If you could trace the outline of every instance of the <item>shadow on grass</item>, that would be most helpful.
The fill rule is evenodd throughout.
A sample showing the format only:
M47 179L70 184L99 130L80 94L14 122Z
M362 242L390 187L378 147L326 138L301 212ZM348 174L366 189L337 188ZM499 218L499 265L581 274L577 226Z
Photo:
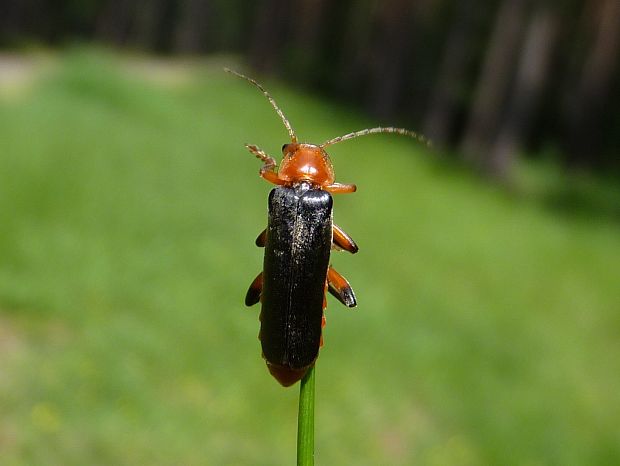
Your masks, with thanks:
M552 188L541 195L540 200L544 207L560 214L590 221L600 221L620 223L620 187L602 178L589 177L585 179L569 175L567 181Z
M568 171L556 164L545 161L539 162L523 161L514 177L508 182L493 180L488 175L474 169L457 154L437 152L431 161L432 168L436 173L447 174L457 179L468 180L472 183L496 188L516 201L526 200L535 204L555 215L585 221L620 224L620 177L615 173L610 174Z

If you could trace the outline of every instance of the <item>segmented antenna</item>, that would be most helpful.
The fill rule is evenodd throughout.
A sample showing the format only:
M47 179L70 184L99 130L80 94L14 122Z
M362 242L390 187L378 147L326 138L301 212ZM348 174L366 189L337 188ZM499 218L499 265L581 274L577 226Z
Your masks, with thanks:
M241 78L246 80L257 87L264 95L268 99L272 106L275 110L282 120L289 134L292 143L297 143L298 141L294 131L290 123L271 95L261 86L258 82L251 78L228 68L224 68L225 71L237 76Z
M428 146L431 146L431 141L424 136L415 132L403 128L387 127L374 127L376 128L365 129L334 138L327 141L320 145L321 148L338 143L343 141L370 134L383 133L394 133L411 137Z

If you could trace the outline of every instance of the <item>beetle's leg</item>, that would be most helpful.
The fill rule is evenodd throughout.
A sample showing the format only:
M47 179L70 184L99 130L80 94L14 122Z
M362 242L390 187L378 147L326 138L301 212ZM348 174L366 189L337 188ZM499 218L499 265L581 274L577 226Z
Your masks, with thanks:
M275 171L276 164L276 160L272 157L267 154L261 149L255 145L245 144L246 147L251 153L264 162L264 164L259 171L259 175L268 181L272 183L277 185L281 185L285 183L285 181L280 179L276 170Z
M325 310L327 307L327 303L326 292L328 288L327 280L326 279L325 290L323 294L322 314L321 329L321 334L320 338L319 347L322 348L324 343L322 331L326 325L326 321Z
M333 183L323 187L323 189L333 194L350 193L356 192L357 189L355 184L349 184Z
M267 229L265 229L259 234L255 241L256 246L261 247L265 247L267 236Z
M245 306L251 306L259 302L262 291L263 283L263 272L260 272L251 284L246 294L245 301Z
M356 307L356 299L353 291L347 280L341 275L330 265L327 273L327 277L329 288L329 292L339 300L340 302L349 307Z
M337 225L333 223L333 242L338 248L343 249L353 254L358 253L358 247L352 238Z

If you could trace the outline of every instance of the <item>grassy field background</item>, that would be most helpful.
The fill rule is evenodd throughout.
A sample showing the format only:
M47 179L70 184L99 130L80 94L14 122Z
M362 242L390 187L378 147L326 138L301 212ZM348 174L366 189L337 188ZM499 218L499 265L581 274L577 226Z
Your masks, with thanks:
M27 86L0 94L0 453L2 465L293 465L298 387L283 389L267 373L257 341L259 309L243 307L244 291L261 267L262 253L252 242L265 225L268 184L256 175L260 164L242 146L252 142L277 156L287 132L262 95L246 83L223 72L219 59L195 67L183 62L164 64L87 50L58 56ZM359 307L349 311L330 297L324 346L317 367L317 465L608 465L620 463L620 240L616 190L600 188L598 180L561 176L551 167L521 166L518 191L510 193L479 180L411 140L386 135L363 138L330 148L339 181L357 183L358 193L335 198L335 219L361 246L357 256L337 252L332 262L357 291ZM301 139L316 142L375 124L325 100L269 82L265 83L287 114Z

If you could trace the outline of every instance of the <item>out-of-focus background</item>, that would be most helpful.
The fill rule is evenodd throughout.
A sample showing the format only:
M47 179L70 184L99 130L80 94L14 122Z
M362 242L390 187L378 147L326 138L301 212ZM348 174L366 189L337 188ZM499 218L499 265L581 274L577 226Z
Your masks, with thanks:
M0 10L0 459L3 465L283 465L295 462L297 388L283 389L266 373L257 338L259 309L243 307L244 291L261 267L262 253L252 242L265 225L268 184L256 176L260 164L242 146L253 142L275 156L288 136L274 111L255 87L221 70L226 65L255 76L273 93L302 140L316 143L365 127L396 124L418 130L435 141L432 150L410 139L390 135L370 136L329 148L339 181L358 184L358 193L335 198L335 219L361 246L356 256L336 252L332 262L354 285L360 305L351 311L329 297L325 342L317 366L317 465L608 465L620 463L620 110L620 3L616 0L484 1L172 0L27 1L2 2Z

